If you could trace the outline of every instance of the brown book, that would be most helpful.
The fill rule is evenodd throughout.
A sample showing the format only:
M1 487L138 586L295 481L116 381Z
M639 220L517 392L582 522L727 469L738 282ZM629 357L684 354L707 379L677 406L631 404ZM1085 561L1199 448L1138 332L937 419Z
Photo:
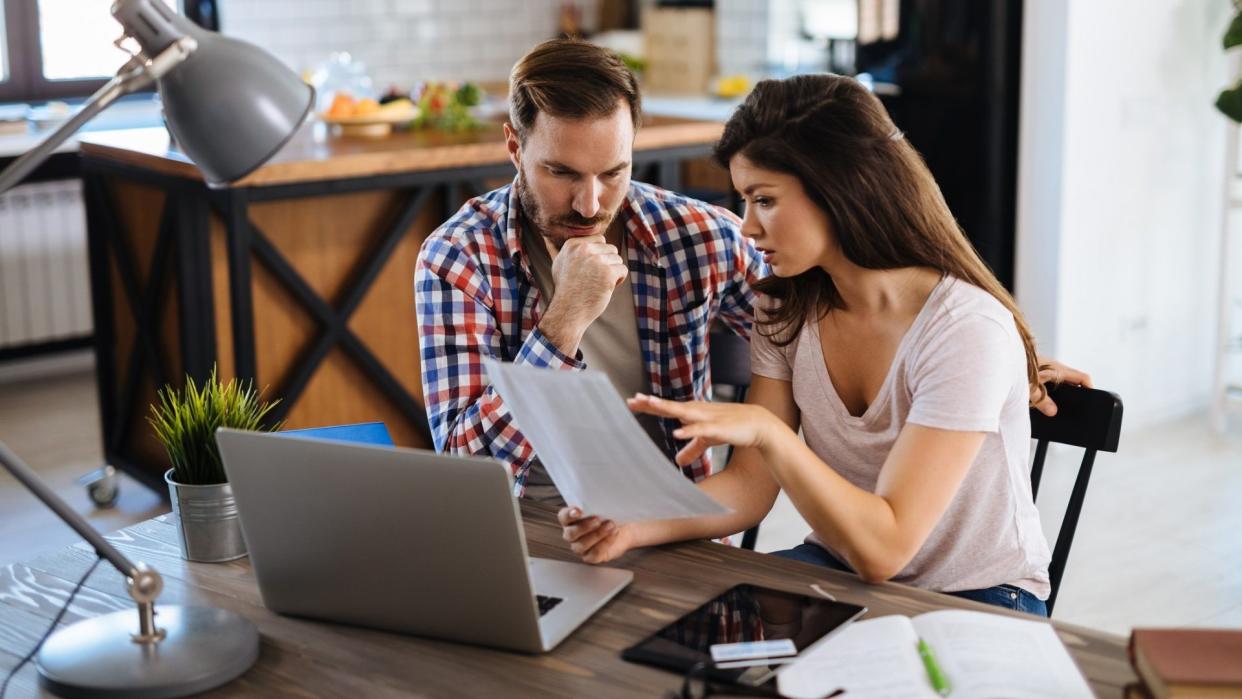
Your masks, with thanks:
M1242 630L1208 629L1136 629L1132 632L1129 648L1131 662L1154 699L1242 699Z

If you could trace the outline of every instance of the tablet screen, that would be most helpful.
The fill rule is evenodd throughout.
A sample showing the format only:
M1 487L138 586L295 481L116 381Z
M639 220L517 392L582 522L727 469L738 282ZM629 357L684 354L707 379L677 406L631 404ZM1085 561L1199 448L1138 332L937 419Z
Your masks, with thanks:
M657 666L683 673L699 662L712 663L712 646L718 645L791 640L798 653L864 613L865 607L815 597L743 584L730 589L674 622L645 640L623 652L623 659ZM711 677L727 681L745 681L759 676L752 667L735 667L726 669L712 668ZM768 668L780 664L780 658L767 663L760 656L754 664L762 667L764 676L770 675ZM789 646L785 643L766 644L772 647Z

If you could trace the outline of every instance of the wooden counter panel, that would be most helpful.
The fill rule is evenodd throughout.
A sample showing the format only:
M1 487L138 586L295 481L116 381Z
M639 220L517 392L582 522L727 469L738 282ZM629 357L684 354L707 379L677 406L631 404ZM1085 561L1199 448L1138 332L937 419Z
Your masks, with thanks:
M403 191L385 190L311 198L252 203L249 210L251 221L298 271L319 296L334 305L340 302L347 284L368 259L370 252L390 225L393 213L404 198Z
M166 381L179 386L184 372L180 343L180 317L174 285L175 242L170 240L163 260L155 260L167 194L156 188L118 180L111 183L108 192L123 231L119 241L112 241L124 248L113 253L128 255L134 267L139 305L145 302L157 264L165 267L162 281L156 295L162 300L157 337L153 338L163 366ZM130 406L117 406L128 414L128 428L124 437L128 448L153 463L167 464L166 452L155 437L146 419L150 406L157 401L156 382L152 377L156 370L148 356L139 353L139 363L145 367ZM135 343L142 341L136 334L136 325L114 256L112 268L114 295L117 374L123 380L128 376Z
M407 230L405 235L395 248L347 325L371 350L403 387L423 405L417 321L414 294L414 272L419 250L424 240L447 216L441 204L432 200ZM422 438L411 432L414 442L403 442L394 434L400 445L431 447Z
M264 391L264 398L268 400L277 398L288 401L284 388L289 376L302 353L306 351L316 336L319 326L310 313L253 255L251 261L251 289L253 297L256 368L255 385ZM305 395L294 403L305 399Z
M215 328L215 363L220 376L232 377L236 375L233 347L232 318L228 301L230 272L227 263L227 231L223 220L216 212L211 211L208 225L211 274L210 284Z
M284 426L289 429L377 421L384 422L397 445L431 449L397 407L393 405L351 358L338 348L331 351L320 365L301 396L293 405Z
M316 198L257 203L250 207L250 219L314 292L334 308L340 309L409 194L403 191L384 190ZM420 243L444 216L441 208L434 199L407 229L347 324L399 383L416 398L421 397L417 333L413 300L413 271ZM403 415L347 356L334 349L313 375L303 392L292 399L285 424L292 429L371 420L385 420L400 445L429 447ZM271 396L289 400L284 393L307 352L319 340L321 329L318 319L257 260L251 258L258 385L267 387Z

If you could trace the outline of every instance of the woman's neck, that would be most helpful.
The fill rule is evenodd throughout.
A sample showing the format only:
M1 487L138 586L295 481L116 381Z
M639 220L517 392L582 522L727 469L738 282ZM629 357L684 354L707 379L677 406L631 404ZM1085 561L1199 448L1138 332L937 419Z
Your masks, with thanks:
M861 316L904 315L920 310L941 278L941 272L930 268L916 267L882 270L866 269L846 262L831 270L825 270L831 276L834 285L841 298L844 312Z

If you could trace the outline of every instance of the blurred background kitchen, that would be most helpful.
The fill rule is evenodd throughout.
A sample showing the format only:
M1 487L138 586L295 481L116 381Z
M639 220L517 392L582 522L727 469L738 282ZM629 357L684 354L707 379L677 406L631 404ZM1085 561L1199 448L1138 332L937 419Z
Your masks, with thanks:
M1036 334L1041 352L1092 373L1096 385L1120 394L1126 411L1120 452L1099 457L1058 606L1056 617L1119 632L1149 624L1242 625L1242 400L1242 242L1236 125L1212 107L1219 91L1236 80L1240 65L1220 45L1233 12L1229 0L1092 0L722 0L699 2L632 0L187 0L177 9L202 25L265 47L320 88L314 137L331 149L366 140L370 152L420 129L427 133L495 129L511 64L538 41L575 34L616 49L640 72L650 115L722 123L757 79L825 71L856 75L877 93L933 172L969 238L1021 305ZM0 197L0 437L105 531L166 511L165 495L122 473L116 503L97 509L76 480L106 462L100 400L112 400L98 376L80 163L75 140L24 185ZM126 58L110 43L119 33L105 3L76 0L2 0L4 25L0 40L0 162L29 149L48 126L64 118ZM0 476L0 565L76 539L6 476ZM159 107L151 95L126 99L92 123L82 137L160 126ZM1039 503L1053 535L1079 454L1056 449ZM678 187L729 206L728 181L699 158L679 164ZM784 500L760 530L759 551L788 547L808 530Z

